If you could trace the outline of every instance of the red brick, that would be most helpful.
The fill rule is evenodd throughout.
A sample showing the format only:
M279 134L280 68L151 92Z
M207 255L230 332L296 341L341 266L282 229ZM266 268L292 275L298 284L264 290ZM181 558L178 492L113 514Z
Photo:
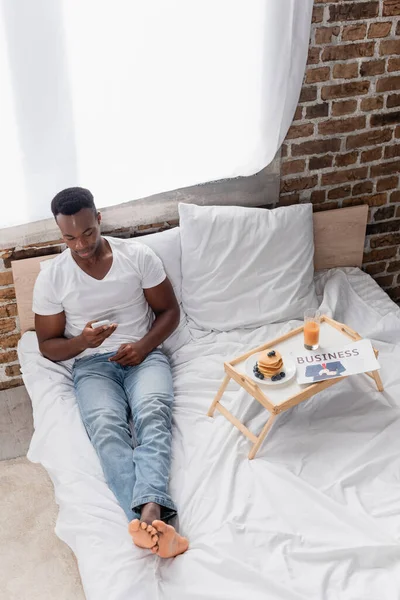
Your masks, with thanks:
M335 166L342 167L351 165L357 162L358 154L358 152L354 151L345 154L337 155L336 154L335 161Z
M395 214L395 206L383 206L375 211L374 216L374 221L377 222L393 218Z
M312 18L312 23L316 23L321 22L323 21L323 17L324 7L315 6L313 7Z
M332 103L332 116L340 116L353 113L357 107L357 100L352 99L350 100L340 101Z
M340 79L344 78L345 79L350 79L358 77L358 63L352 62L354 63L345 63L335 64L333 68L333 78Z
M386 266L387 262L380 262L376 263L372 263L367 265L364 269L368 274L373 275L381 273L385 271Z
M367 31L367 25L364 23L355 24L343 27L342 36L342 41L352 41L364 39L366 35Z
M293 116L293 121L295 121L302 120L303 112L303 107L301 106L297 106L294 117Z
M10 379L6 381L2 382L0 382L0 391L17 387L23 385L23 381L20 377L18 378Z
M376 177L381 175L398 174L400 167L400 160L392 162L379 164L371 166L371 177Z
M392 134L392 130L389 128L385 129L380 129L367 131L367 132L352 136L349 136L346 141L346 148L349 150L365 146L374 146L378 144L386 143L391 140Z
M5 364L17 361L18 359L17 351L13 350L9 351L8 351L0 353L0 364Z
M379 59L381 60L362 61L360 69L360 74L362 77L369 76L373 76L385 73L385 59Z
M15 295L15 288L13 287L8 287L6 288L1 288L0 291L0 300L14 300L16 296Z
M370 81L355 81L334 85L326 86L322 87L321 94L321 98L324 100L362 95L368 93L370 85Z
M368 38L380 38L385 37L390 34L392 22L390 20L385 22L375 22L371 23L368 32Z
M397 126L395 129L395 138L400 138L400 126Z
M314 86L309 86L307 87L303 87L301 91L299 99L299 103L303 103L308 102L315 101L317 97L317 88Z
M339 60L337 61L346 61L352 59L363 57L372 57L374 54L374 42L363 42L365 43L348 44L344 45L328 46L323 49L321 58L323 62Z
M281 147L281 158L283 158L287 156L288 154L288 144L284 143L283 143Z
M393 248L387 247L385 248L379 249L364 253L363 259L363 263L369 263L392 258L396 257L397 251L396 247Z
M400 54L400 40L384 40L380 42L379 49L379 53L381 56L388 55L396 54Z
M380 235L374 237L370 239L370 245L372 249L375 249L390 246L394 246L400 244L400 234L396 233L390 233L386 234Z
M8 304L0 306L0 319L3 318L8 317L17 316L17 305L15 304Z
M366 204L366 203L363 198L349 198L343 200L342 205L343 208L346 207L362 205Z
M320 82L329 80L330 76L330 67L322 67L318 68L307 69L306 76L305 82L308 83L306 84Z
M284 193L301 190L308 189L315 187L318 181L318 175L314 175L309 177L299 178L298 177L285 180L281 182L281 192Z
M329 6L329 22L365 19L369 19L378 16L379 8L379 1L369 1L367 2L345 2L344 4L340 3Z
M400 271L400 260L398 261L392 261L387 264L387 272L393 272Z
M362 99L360 107L362 111L367 111L378 110L382 109L384 102L384 97L382 96L374 96Z
M308 141L298 144L292 144L292 156L302 156L312 154L323 154L331 152L337 152L340 148L340 139L334 138L323 140L314 140Z
M318 133L324 135L331 135L335 134L352 132L353 131L364 128L366 123L366 119L364 115L359 117L354 117L346 119L337 119L326 121L320 122L318 125Z
M396 212L396 218L400 218L400 206L398 206Z
M314 204L316 204L324 202L326 197L326 191L324 190L316 190L312 192L311 193L310 198L310 202Z
M333 162L333 156L329 155L323 155L325 156L311 157L309 163L309 169L312 170L322 169L324 168L331 167Z
M383 16L391 16L400 15L400 0L384 0L383 9Z
M286 136L286 139L293 139L303 137L308 137L314 134L314 125L310 123L305 124L297 125L292 125L289 130Z
M12 318L6 318L0 319L0 335L14 331L16 328L16 321L14 317L10 317Z
M313 207L313 211L316 212L324 211L329 210L333 210L338 208L338 202L325 202L323 203L314 205Z
M315 44L327 44L331 43L333 36L337 37L340 32L340 27L336 26L332 27L320 27L315 30Z
M400 190L395 190L397 191L392 192L390 196L390 202L393 203L400 203Z
M17 345L20 338L20 334L11 334L13 335L3 336L5 337L0 337L0 348L3 349L15 348Z
M362 151L360 161L361 163L372 162L381 159L382 155L383 148L380 146L377 147L363 152Z
M328 191L328 199L340 199L350 195L351 191L351 186L349 185L345 185L345 186L334 188Z
M298 159L300 160L295 160L284 162L282 163L281 168L281 175L284 176L301 172L303 172L305 168L305 160L303 159Z
M388 66L387 68L388 72L392 72L399 71L400 69L400 58L390 58L388 62Z
M387 108L391 108L400 106L400 94L392 94L387 97L386 104Z
M400 236L399 232L400 230L400 219L389 219L391 220L382 221L378 223L369 223L367 226L367 235L371 235L374 236L378 234L392 234ZM376 236L370 240L370 245L373 240L375 244Z
M10 271L0 272L0 286L2 286L9 285L13 283L13 279L12 272Z
M390 76L388 77L379 79L376 84L376 91L379 92L383 92L395 90L400 89L400 76Z
M354 196L362 194L367 194L371 193L373 189L373 185L371 181L364 181L354 185L352 191L352 195Z
M395 158L400 156L400 144L390 146L386 146L384 150L384 158L386 159Z
M372 115L370 122L371 127L381 127L387 125L395 124L400 122L400 111L396 111L392 112L382 113Z
M20 365L10 365L5 367L5 374L9 377L14 377L20 375L21 375Z
M308 51L307 65L308 64L318 64L320 61L320 55L321 49L319 48L314 47L310 47Z
M335 171L328 173L322 174L321 184L322 186L333 185L366 178L368 173L368 167L360 167L358 168L350 169L339 171Z
M296 204L299 204L300 198L299 194L288 194L290 195L281 196L279 200L279 205L282 206L288 206Z
M318 103L320 104L310 105L306 107L306 118L311 119L315 118L319 118L328 116L329 112L329 104L327 103Z
M376 190L379 192L393 189L397 188L398 182L398 177L396 176L391 176L391 177L380 179L377 182Z
M390 287L393 283L394 276L392 275L385 275L387 276L377 277L376 276L375 281L382 287Z

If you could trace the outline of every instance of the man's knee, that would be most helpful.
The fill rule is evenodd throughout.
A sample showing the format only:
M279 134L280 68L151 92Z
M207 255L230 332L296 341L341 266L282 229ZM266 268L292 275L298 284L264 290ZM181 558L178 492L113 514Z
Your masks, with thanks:
M85 418L85 425L92 441L100 443L109 436L122 436L129 435L129 429L128 418L123 418L121 414L115 411L101 409L89 413Z

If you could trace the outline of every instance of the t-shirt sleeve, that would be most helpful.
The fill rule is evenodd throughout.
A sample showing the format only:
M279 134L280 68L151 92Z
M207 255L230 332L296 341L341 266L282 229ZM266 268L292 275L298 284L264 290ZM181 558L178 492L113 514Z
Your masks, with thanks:
M140 263L140 268L142 288L147 289L154 287L162 283L166 277L166 273L162 262L155 252L143 244L142 245L143 250Z
M51 279L50 274L50 270L47 269L40 272L36 280L33 293L33 302L32 309L34 313L45 316L57 314L61 313L63 311L63 307L57 296L54 284Z

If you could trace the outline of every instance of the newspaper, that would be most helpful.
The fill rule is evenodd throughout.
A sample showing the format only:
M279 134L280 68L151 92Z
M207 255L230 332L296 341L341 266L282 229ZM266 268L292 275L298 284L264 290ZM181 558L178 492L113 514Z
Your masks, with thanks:
M321 348L317 351L309 352L299 355L293 357L296 365L298 384L309 384L329 379L344 377L349 375L370 372L379 369L380 366L377 360L370 340L365 339L334 349L329 349Z

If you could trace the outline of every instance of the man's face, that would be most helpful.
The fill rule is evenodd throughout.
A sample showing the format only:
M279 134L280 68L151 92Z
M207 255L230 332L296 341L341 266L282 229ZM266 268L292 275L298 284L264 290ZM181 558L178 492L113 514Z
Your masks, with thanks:
M60 229L65 242L73 254L83 260L93 257L100 244L101 239L100 226L101 216L99 212L96 213L89 208L85 208L73 215L64 215L60 214L56 216L56 221Z

